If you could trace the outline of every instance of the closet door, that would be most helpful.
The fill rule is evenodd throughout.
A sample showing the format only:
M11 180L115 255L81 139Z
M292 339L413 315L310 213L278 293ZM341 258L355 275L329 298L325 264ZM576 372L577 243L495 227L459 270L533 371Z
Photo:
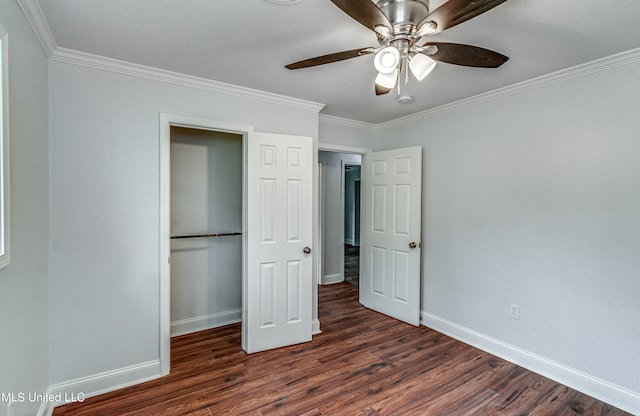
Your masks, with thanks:
M247 184L247 241L243 317L243 348L249 353L305 342L311 341L312 271L311 244L312 240L312 138L262 133L252 133L248 139Z

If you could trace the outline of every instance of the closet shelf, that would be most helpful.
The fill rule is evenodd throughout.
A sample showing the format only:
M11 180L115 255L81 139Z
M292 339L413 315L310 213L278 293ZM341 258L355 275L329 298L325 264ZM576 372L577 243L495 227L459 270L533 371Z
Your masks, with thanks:
M220 237L242 235L242 233L240 232L233 232L231 233L216 233L196 234L190 235L172 236L169 238L174 239L178 239L199 238Z

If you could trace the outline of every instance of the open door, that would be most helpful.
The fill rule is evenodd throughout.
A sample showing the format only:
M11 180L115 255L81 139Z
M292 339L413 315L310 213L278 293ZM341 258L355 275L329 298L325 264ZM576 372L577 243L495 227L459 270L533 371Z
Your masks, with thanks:
M247 143L246 224L245 283L243 287L243 349L249 353L310 341L312 330L312 260L311 256L312 228L312 138L262 133L252 133Z
M363 235L361 270L360 301L364 306L418 327L420 320L421 205L422 148L418 146L409 148L364 154L362 178L364 190L363 221L362 231Z

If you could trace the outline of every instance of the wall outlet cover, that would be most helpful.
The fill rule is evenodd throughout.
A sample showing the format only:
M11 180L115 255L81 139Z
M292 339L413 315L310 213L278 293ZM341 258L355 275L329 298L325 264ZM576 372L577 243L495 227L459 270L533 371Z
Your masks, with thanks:
M517 320L519 320L520 312L520 305L510 304L510 310L509 315L510 313L510 318Z

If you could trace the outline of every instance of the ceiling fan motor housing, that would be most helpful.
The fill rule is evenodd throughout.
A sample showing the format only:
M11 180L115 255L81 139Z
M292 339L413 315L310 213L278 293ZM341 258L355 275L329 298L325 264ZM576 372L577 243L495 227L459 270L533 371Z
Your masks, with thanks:
M393 25L395 34L409 34L416 25L429 15L429 0L379 0L376 4L381 10Z

